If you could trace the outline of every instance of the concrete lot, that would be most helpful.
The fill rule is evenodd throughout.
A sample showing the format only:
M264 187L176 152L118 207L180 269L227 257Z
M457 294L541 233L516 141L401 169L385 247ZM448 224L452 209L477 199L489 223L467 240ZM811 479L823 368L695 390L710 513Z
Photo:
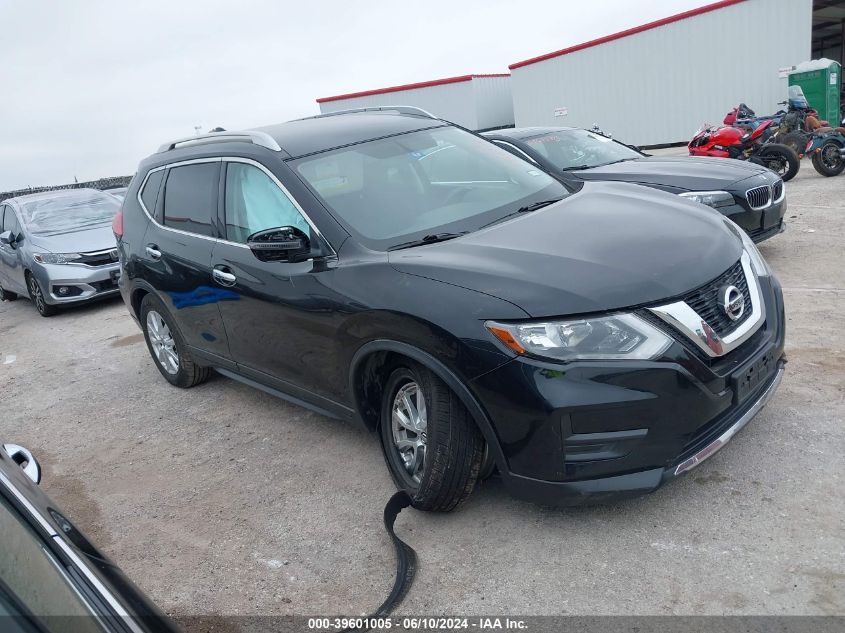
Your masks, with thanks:
M393 549L381 525L382 507L393 490L375 437L218 376L187 392L168 386L152 364L141 335L120 300L86 307L43 320L26 300L0 304L0 438L30 447L45 467L43 487L92 538L165 610L172 614L361 614L379 605L393 582ZM418 614L845 614L845 298L845 177L823 179L806 160L798 177L787 186L789 231L767 242L761 249L784 285L788 315L788 373L775 399L728 447L686 477L648 497L611 506L579 509L549 509L511 499L495 479L482 485L463 509L448 516L405 510L397 522L398 531L417 551L422 566L400 612Z

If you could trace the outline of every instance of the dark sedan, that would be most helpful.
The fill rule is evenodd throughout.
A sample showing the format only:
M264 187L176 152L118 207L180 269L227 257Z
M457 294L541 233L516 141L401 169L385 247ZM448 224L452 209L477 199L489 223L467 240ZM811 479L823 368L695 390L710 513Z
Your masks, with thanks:
M73 524L37 486L41 477L40 467L29 451L18 445L4 443L0 448L0 530L3 545L0 549L0 618L2 631L12 633L98 633L109 632L132 633L177 633L178 629L127 579L119 569L91 544Z
M584 181L619 181L644 185L693 199L716 209L742 227L755 242L760 242L783 231L786 200L784 184L776 174L761 166L741 161L683 156L649 156L632 147L611 139L599 133L575 128L553 127L533 127L498 130L484 133L485 137L515 154L532 161L567 184L574 185Z

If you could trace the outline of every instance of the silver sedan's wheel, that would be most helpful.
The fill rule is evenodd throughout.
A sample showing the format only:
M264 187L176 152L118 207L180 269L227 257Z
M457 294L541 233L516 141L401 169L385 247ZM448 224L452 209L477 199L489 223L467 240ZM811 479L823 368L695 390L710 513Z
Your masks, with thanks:
M398 390L393 400L391 420L394 445L411 479L419 485L424 470L427 436L427 411L424 395L417 382L409 382Z
M168 374L175 375L179 369L179 358L174 339L172 334L167 324L159 313L154 310L150 310L147 315L146 323L150 344L156 359L159 364Z

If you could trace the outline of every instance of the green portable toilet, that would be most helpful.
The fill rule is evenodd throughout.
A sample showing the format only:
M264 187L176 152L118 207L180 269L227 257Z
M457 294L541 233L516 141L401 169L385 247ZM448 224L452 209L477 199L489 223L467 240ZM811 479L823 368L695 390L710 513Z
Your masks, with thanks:
M789 76L789 86L797 85L801 87L811 107L819 111L820 119L829 121L832 126L837 126L841 120L840 113L840 95L842 78L841 66L838 62L827 59L819 59L799 64Z

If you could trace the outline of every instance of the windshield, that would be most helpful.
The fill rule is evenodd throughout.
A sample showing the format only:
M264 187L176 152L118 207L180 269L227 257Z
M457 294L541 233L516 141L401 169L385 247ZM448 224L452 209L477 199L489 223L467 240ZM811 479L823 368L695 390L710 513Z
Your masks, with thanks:
M529 138L521 139L535 151L543 156L558 169L588 168L626 160L642 158L641 154L620 143L599 134L579 129L561 130Z
M109 224L120 207L120 201L114 197L94 190L68 190L46 197L23 202L21 206L22 219L29 232L36 235L54 235Z
M295 163L298 172L346 228L370 249L385 250L395 245L436 233L472 231L536 202L564 197L569 193L560 183L530 163L470 133L451 127L442 127L372 141L302 159Z

